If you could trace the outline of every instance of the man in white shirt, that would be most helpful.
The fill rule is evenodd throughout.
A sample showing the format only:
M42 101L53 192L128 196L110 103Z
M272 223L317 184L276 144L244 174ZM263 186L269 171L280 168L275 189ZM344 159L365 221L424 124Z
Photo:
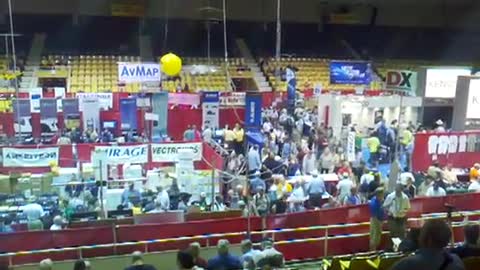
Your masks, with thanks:
M157 186L158 193L156 198L156 202L160 204L160 208L164 211L168 211L170 208L170 201L169 196L166 190L161 186L159 186L158 188Z
M353 182L349 177L348 173L344 173L342 176L342 180L339 181L336 187L337 189L337 198L339 202L343 202L346 196L348 196L350 192L352 187L354 186Z
M435 183L433 185L429 187L426 193L426 196L429 197L437 197L446 196L446 192L439 184Z
M408 196L403 192L403 187L401 184L397 184L394 192L390 193L386 198L383 206L386 210L388 215L388 222L390 233L391 239L396 238L404 239L405 235L406 215L411 206L409 200Z
M42 217L43 217L44 213L43 207L40 204L36 203L29 203L21 208L29 221L38 220Z
M480 192L480 185L478 177L476 180L472 181L468 188L468 191L475 192Z
M310 175L313 171L317 170L316 166L317 162L316 163L316 158L312 151L309 151L305 156L303 159L302 170L303 168L303 174L306 175Z
M62 230L63 228L63 221L62 217L57 215L58 216L55 216L53 220L53 224L51 225L50 230L53 231Z
M253 250L253 245L251 241L247 239L241 242L241 249L243 254L240 258L240 259L243 265L248 259L246 258L251 258L256 266L258 262L262 259L264 255L263 255L262 251L254 249Z

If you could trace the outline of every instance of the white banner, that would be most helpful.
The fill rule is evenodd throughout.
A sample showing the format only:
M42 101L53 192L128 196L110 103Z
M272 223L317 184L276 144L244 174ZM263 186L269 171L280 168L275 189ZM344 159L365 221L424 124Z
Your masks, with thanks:
M98 99L99 104L100 108L105 109L103 110L108 110L113 108L113 94L111 93L77 93L76 96L78 98L79 102L79 110L83 112L84 110L84 100L91 100Z
M219 103L213 103L207 102L209 103L203 103L202 106L202 129L206 128L207 127L214 129L219 128Z
M118 75L119 73L118 81L124 83L147 82L160 82L161 78L160 65L157 63L131 63L119 62L118 65Z
M96 146L95 151L99 150L100 151L106 151L106 161L108 165L118 165L128 163L132 164L143 163L148 163L148 145L128 145L114 146L116 145L108 146Z
M35 149L17 148L9 148L7 147L2 149L3 165L5 167L49 167L53 163L58 164L59 156L59 151L58 147L40 148Z
M232 92L230 93L221 93L220 96L220 105L223 106L245 106L245 92Z
M152 149L151 148L152 154L152 162L174 162L178 161L178 154L179 150L184 149L192 149L193 153L193 161L200 161L202 158L202 152L203 150L201 141L197 143L175 143L153 144L151 145Z
M356 157L355 145L355 141L356 133L354 132L350 132L348 133L347 142L347 159L350 163L351 162L355 161Z

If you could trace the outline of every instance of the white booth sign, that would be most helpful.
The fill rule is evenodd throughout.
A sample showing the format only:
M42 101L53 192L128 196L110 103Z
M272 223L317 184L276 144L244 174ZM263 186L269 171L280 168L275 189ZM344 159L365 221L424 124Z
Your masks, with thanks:
M144 145L140 145L118 146L113 145L111 146L96 146L95 150L105 151L107 156L106 157L106 161L108 165L118 165L126 163L134 164L139 163L148 163L148 145Z
M131 63L120 62L118 65L118 78L119 82L127 83L144 82L160 82L161 78L160 65L156 63Z
M3 165L5 167L48 167L53 163L58 164L59 155L59 151L58 147L40 148L35 149L15 148L9 148L7 147L2 149Z
M185 149L192 149L192 157L194 161L200 161L202 158L202 149L203 151L202 143L198 142L191 143L175 143L153 144L151 145L152 149L151 148L152 154L152 162L177 162L179 158L178 158L180 150Z

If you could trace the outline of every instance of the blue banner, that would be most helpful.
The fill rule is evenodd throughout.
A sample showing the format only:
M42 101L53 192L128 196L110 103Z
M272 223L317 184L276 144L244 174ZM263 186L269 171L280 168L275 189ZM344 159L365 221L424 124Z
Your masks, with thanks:
M369 84L371 81L371 66L369 62L361 61L330 61L330 84Z
M152 137L160 136L163 135L167 135L168 108L168 92L160 92L158 93L154 93L152 97L152 113L158 115L158 121L154 122L152 133Z
M219 92L203 92L202 95L202 103L216 103L220 102L220 96Z
M260 93L247 93L245 99L245 127L248 129L260 129L261 125L261 113L262 97Z
M120 106L121 126L121 130L136 130L137 128L137 109L136 98L121 98L120 101Z
M290 113L293 113L295 108L296 91L296 87L297 83L295 71L294 70L290 68L286 68L286 72L287 92L287 107Z

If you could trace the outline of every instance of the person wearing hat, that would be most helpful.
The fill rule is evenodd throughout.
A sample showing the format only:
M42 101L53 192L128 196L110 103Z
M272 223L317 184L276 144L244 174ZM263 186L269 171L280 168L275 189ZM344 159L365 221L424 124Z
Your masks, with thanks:
M309 197L309 203L310 207L314 208L317 207L321 207L322 201L322 196L325 192L326 191L325 184L322 178L318 176L318 172L319 171L315 170L312 173L312 177L307 187L307 194Z
M258 260L257 267L261 269L278 269L283 267L285 262L284 263L284 258L283 254L274 248L274 244L272 240L267 238L262 243L262 259Z
M384 210L382 206L384 198L384 192L383 188L377 188L375 191L375 196L371 199L369 203L370 217L370 239L369 243L370 251L376 251L380 243L382 235L382 224L385 217Z
M354 185L353 181L350 178L348 173L346 172L344 172L341 177L343 178L338 182L338 183L336 187L337 189L337 197L339 202L343 202L346 196L350 193L351 189Z
M440 133L446 132L444 125L444 122L440 119L438 119L435 123L435 132L439 132Z
M270 202L269 198L265 192L265 187L259 185L258 189L258 193L257 193L253 196L253 200L255 207L257 216L265 216L267 215L270 208Z
M258 193L261 188L265 191L266 187L265 181L260 178L260 172L258 171L256 171L253 176L253 177L250 181L250 191L253 195L254 194Z

